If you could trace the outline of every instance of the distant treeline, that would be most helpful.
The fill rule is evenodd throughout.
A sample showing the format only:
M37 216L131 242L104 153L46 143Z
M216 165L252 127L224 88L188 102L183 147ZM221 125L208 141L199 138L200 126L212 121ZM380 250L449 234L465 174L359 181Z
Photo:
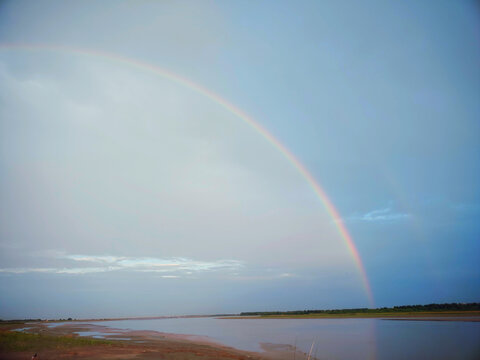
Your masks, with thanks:
M240 316L248 316L259 315L263 316L274 315L297 315L320 314L339 314L362 313L386 313L419 312L446 311L480 311L480 303L448 303L440 304L432 303L434 304L420 305L410 305L376 308L372 309L368 308L339 309L321 310L307 310L285 311L254 312L242 312Z
M6 320L0 319L0 323L16 323L33 322L52 321L70 321L74 320L72 318L64 319L63 319L46 320L38 318L40 319L20 319Z
M41 319L18 319L6 320L0 319L0 323L9 324L21 323L28 322L39 322L43 320Z

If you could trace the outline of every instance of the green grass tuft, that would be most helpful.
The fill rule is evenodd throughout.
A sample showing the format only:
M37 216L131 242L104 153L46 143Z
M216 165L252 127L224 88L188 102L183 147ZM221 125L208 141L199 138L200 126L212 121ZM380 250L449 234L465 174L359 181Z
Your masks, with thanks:
M33 350L37 351L41 349L59 349L70 348L80 346L96 346L100 345L107 346L114 344L112 341L97 339L85 338L74 336L55 336L39 334L34 334L11 331L0 331L0 350L5 351L22 351Z

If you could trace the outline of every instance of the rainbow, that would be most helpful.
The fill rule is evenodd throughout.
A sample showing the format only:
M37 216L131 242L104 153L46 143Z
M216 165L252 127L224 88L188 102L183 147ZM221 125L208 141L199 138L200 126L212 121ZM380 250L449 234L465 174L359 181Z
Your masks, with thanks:
M188 79L157 66L134 59L129 58L116 54L98 50L75 48L61 45L41 44L20 44L14 43L0 44L0 49L34 50L63 52L100 57L108 59L140 69L144 71L148 71L156 75L170 80L203 95L222 107L246 123L264 138L285 157L288 162L298 171L311 187L324 206L331 218L332 218L341 237L344 241L349 251L360 274L361 280L371 306L374 307L373 293L362 260L353 240L336 209L326 193L308 170L292 152L288 149L265 128L246 113L228 101L206 88Z

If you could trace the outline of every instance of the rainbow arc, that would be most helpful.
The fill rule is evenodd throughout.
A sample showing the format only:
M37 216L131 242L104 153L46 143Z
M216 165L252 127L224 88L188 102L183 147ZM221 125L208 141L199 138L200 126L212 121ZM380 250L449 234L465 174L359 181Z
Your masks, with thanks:
M243 111L225 99L206 88L186 78L160 67L142 61L103 51L64 46L60 45L42 44L0 44L0 49L8 50L8 49L49 51L54 52L63 52L104 58L149 72L172 81L188 88L204 96L225 109L246 123L266 140L283 155L290 164L297 170L310 186L315 194L324 206L329 215L334 222L339 234L345 243L359 273L364 288L368 297L371 306L374 307L374 301L373 294L363 262L351 236L348 231L335 207L319 183L310 172L292 152L259 123Z

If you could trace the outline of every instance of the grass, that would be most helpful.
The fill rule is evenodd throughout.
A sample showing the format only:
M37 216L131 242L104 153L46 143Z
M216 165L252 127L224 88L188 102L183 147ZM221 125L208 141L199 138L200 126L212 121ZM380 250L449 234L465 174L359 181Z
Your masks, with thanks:
M25 325L25 321L12 321L10 322L0 322L0 332L18 328L22 325Z
M85 338L74 336L56 336L40 334L34 334L11 331L0 331L0 350L5 351L20 351L52 349L65 349L82 346L110 346L114 344L114 342L105 340ZM116 346L120 344L115 341Z

